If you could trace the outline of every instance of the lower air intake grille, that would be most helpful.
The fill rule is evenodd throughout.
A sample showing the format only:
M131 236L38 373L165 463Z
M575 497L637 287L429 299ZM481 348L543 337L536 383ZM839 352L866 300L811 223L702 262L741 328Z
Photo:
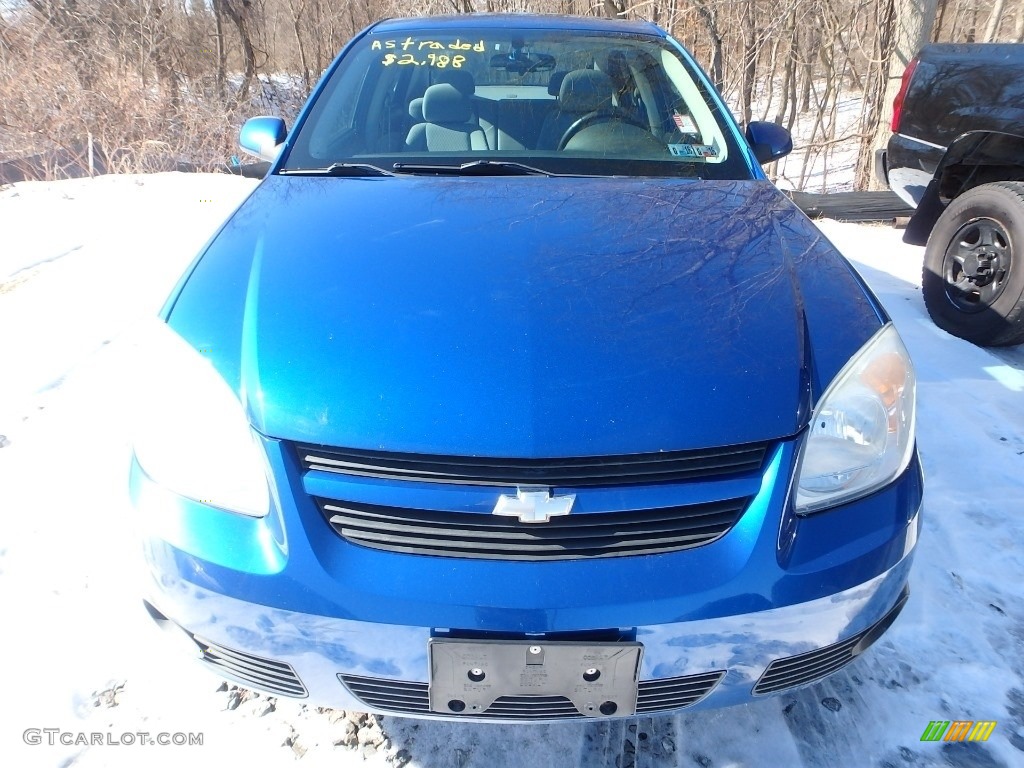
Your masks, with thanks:
M445 483L499 486L540 485L551 487L574 487L671 482L759 471L769 444L758 443L708 449L602 456L542 459L510 459L486 457L445 456L334 448L310 445L295 445L298 457L304 469L363 476Z
M903 608L910 593L905 586L893 608L878 622L857 634L843 641L809 652L773 661L766 669L753 689L753 694L770 694L817 681L841 669L873 644L890 626Z
M428 683L413 682L339 674L339 679L355 697L372 709L407 714L423 714L430 713ZM717 671L696 675L639 681L636 714L659 713L690 706L707 696L724 677L726 671ZM477 718L516 720L577 719L584 717L567 698L559 696L504 696L498 698L486 711L467 716ZM460 717L448 713L446 717Z
M745 498L659 509L622 512L576 514L555 518L540 526L485 513L437 512L317 499L318 505L336 532L354 544L390 551L444 557L510 560L561 560L666 553L704 545L722 536L735 524L750 500Z
M765 694L777 692L816 681L838 670L854 659L853 649L860 639L860 635L855 635L847 640L811 652L773 661L767 668L753 690L754 694Z
M339 679L351 693L363 703L372 708L394 712L411 714L429 712L429 685L424 683L338 674Z
M307 692L303 684L289 664L261 657L224 647L196 636L192 637L202 651L202 661L215 668L217 673L221 676L267 692L294 697L307 697Z
M642 714L666 711L693 705L708 695L717 685L725 675L726 671L716 671L697 675L640 681L636 712Z

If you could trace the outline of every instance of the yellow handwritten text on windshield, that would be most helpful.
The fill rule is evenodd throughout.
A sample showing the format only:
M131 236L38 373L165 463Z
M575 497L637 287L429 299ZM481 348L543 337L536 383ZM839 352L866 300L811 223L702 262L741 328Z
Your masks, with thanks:
M392 40L374 40L371 45L371 50L400 50L404 52L449 50L454 51L472 51L481 53L486 50L483 40L475 42L457 39L453 42L447 43L431 40L419 40L408 36L404 41Z
M444 68L450 66L453 68L461 68L466 61L466 57L462 55L457 55L450 57L445 54L436 54L432 53L428 54L422 59L418 59L411 54L402 54L400 57L395 54L389 53L384 56L381 63L385 66L396 65L405 65L430 66L440 68Z
M461 51L483 53L486 49L483 39L476 42L459 38L451 42L444 42L433 40L424 40L408 37L404 40L374 40L371 45L371 50L379 50L396 51L396 53L387 52L381 60L382 66L402 65L425 66L440 68L461 68L466 62L466 56L460 53L448 53Z

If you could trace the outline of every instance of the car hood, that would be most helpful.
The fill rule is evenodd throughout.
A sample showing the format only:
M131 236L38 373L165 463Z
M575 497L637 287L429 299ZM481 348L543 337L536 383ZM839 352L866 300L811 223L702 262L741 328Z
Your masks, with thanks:
M239 395L255 428L272 437L336 446L438 454L540 457L631 453L737 444L794 435L806 422L816 394L880 325L881 311L851 269L815 227L768 182L517 177L491 178L404 177L373 179L269 176L234 214L197 262L167 311L170 325L211 360Z

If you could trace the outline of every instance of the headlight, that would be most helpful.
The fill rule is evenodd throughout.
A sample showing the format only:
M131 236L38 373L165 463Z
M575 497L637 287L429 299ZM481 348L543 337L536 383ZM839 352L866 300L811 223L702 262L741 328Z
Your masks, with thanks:
M837 505L867 495L892 481L907 467L913 454L915 437L915 399L916 381L910 357L891 322L881 329L846 365L828 388L816 407L802 451L796 487L795 508L798 513L806 513Z
M266 460L237 398L209 361L163 323L144 335L144 381L135 420L134 451L140 466L155 482L178 494L209 505L252 516L265 516L269 510Z

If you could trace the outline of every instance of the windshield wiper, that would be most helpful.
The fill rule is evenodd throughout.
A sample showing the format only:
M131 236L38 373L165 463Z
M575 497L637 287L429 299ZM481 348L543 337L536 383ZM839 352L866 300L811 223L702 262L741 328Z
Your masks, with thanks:
M383 176L393 177L395 173L371 164L338 162L324 168L302 169L281 169L278 173L290 175L312 175L354 177Z
M434 165L403 163L394 163L394 170L402 173L477 176L496 176L531 175L556 176L560 175L518 162L490 160L478 160L455 165Z

